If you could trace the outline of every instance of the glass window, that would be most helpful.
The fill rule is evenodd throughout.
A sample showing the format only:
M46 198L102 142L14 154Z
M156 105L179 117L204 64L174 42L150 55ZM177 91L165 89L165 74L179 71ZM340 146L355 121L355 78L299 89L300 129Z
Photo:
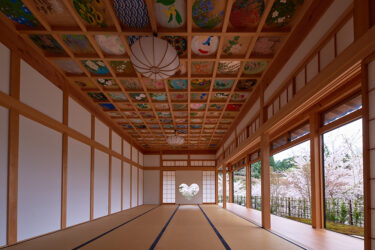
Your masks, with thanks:
M302 143L276 154L270 157L270 161L271 205L271 213L275 215L284 217L301 222L311 224L311 185L310 150L310 140Z
M325 225L326 229L349 235L364 236L364 218L363 195L363 168L362 119L355 121L323 134L323 147L324 177Z
M251 207L254 209L261 210L261 203L262 205L261 198L261 162L259 161L250 165L251 177L250 183L251 185Z
M235 203L239 205L246 206L246 167L243 167L233 172L233 176L232 174L233 180L233 203Z
M353 112L362 108L362 99L361 95L357 95L344 103L339 105L328 111L323 114L323 124L326 125Z

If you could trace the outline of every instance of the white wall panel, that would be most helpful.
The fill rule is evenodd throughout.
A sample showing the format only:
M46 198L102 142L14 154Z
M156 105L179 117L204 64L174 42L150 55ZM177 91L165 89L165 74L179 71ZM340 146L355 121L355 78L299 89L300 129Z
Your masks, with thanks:
M49 81L37 71L21 59L20 91L20 101L32 107L56 120L62 122L63 106L63 95L62 91Z
M307 64L306 69L306 78L307 82L311 81L318 73L318 69L319 65L318 66L319 62L318 57L316 54L311 61Z
M123 208L126 209L130 208L130 203L131 185L130 166L128 163L124 162L124 166L123 175L124 175L123 180Z
M20 119L19 142L18 196L18 215L17 226L18 230L17 234L18 240L22 240L56 230L60 229L61 203L61 174L62 152L62 135L59 133L40 124L21 116Z
M91 138L91 114L83 107L73 99L69 97L68 119L68 123L69 127L81 133L90 138Z
M112 170L111 177L111 213L115 213L116 212L121 211L121 160L115 157L112 157L112 163L111 172Z
M348 47L354 40L354 27L353 18L350 18L347 23L337 32L336 37L337 49L337 53L338 55Z
M320 51L320 56L319 54L320 60L320 68L321 70L325 68L335 57L335 45L334 38L331 38L323 47Z
M144 157L143 153L140 153L139 156L140 157L139 159L139 163L142 167L144 163Z
M7 222L7 186L8 152L8 132L9 112L7 108L0 107L0 166L0 246L4 245L6 244ZM1 43L0 45L0 53L1 51Z
M132 161L136 162L137 164L138 162L138 150L134 147L132 147Z
M77 224L90 220L90 179L91 157L91 150L90 146L83 143L74 139L69 137L68 140L68 156L67 179L67 226L71 226Z
M160 190L159 185L160 187L160 171L158 170L147 170L145 171L144 172L144 196L143 194L144 200L144 204L159 204L160 202Z
M144 167L159 167L160 165L160 155L144 155Z
M96 118L95 119L95 140L103 145L107 147L109 147L109 128L103 122Z
M10 87L9 82L10 84L10 50L5 46L1 43L0 44L0 73L1 77L0 82L0 91L5 92L3 93L9 94Z
M137 186L138 172L138 168L134 166L132 166L132 207L136 207L137 205L137 196L138 190Z
M124 139L123 144L124 142L123 147L124 152L123 153L125 157L129 159L131 158L130 154L131 148L130 144L126 141Z
M216 158L216 156L212 154L198 155L192 154L191 156L190 154L190 159L193 160L197 160L208 159L215 160Z
M121 149L121 140L122 140L120 136L116 133L112 131L112 150L113 150L118 153L121 154L122 154Z
M285 64L278 74L273 80L268 88L275 90L279 87L294 70L301 61L327 32L332 26L335 22L353 2L352 0L335 0L331 5L301 44L299 46L295 52ZM265 102L267 102L273 93L275 91L265 91L269 94L265 95Z
M167 155L162 155L162 159L167 160L186 160L188 159L188 155L187 154L171 155L167 154L169 155L165 154ZM159 159L160 161L160 158Z
M95 150L94 177L94 219L108 214L108 198L109 176L109 155L99 150Z
M139 188L138 203L139 205L143 205L143 188L144 190L143 183L144 183L143 180L143 170L141 169L139 169L139 176L138 180L139 184Z

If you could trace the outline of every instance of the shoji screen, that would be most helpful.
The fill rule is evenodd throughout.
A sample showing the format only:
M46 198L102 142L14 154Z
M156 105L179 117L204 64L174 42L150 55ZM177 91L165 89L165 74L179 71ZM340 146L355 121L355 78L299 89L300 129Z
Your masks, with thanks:
M175 203L175 171L163 171L163 203Z
M206 203L214 203L215 201L215 171L203 171L203 202Z

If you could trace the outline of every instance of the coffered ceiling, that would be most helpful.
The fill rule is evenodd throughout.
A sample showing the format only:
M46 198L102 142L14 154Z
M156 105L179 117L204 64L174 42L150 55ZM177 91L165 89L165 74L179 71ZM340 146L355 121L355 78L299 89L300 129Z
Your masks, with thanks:
M70 83L86 95L142 147L149 150L172 149L166 142L167 137L176 133L184 137L186 142L177 149L217 149L249 99L262 76L277 54L301 15L303 8L303 0L235 0L231 1L217 0L81 0L5 0L0 2L0 9L4 15L11 19L17 30L27 42L31 44L52 64L69 79ZM129 58L131 45L142 36L156 35L172 44L178 52L181 65L177 73L167 80L155 81L145 78L134 70Z

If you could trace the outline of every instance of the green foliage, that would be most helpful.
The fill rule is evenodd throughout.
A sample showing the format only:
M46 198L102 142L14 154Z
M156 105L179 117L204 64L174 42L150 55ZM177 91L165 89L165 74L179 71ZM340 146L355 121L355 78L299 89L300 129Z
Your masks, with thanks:
M348 212L347 207L344 200L343 200L340 207L340 215L339 213L340 218L339 219L340 223L345 223L347 215L348 215Z
M158 0L155 2L159 3L164 4L162 5L168 6L176 2L174 1L176 0Z

